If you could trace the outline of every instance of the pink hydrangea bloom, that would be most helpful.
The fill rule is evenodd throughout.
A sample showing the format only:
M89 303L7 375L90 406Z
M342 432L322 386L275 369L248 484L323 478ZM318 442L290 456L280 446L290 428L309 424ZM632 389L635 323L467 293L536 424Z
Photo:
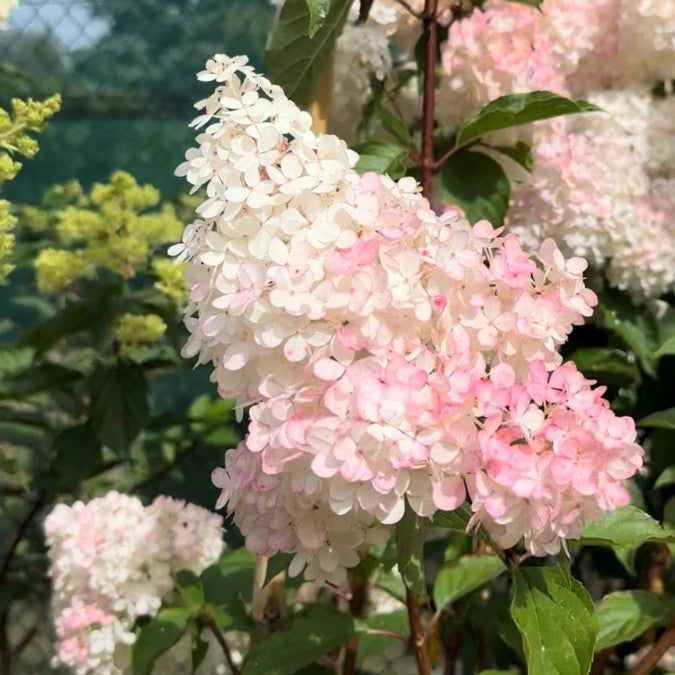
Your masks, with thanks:
M185 320L191 335L184 352L212 364L220 395L236 398L239 409L251 404L248 439L225 455L225 467L213 471L213 483L222 490L217 507L227 506L251 550L267 556L279 551L295 553L290 572L310 579L340 581L365 547L388 537L388 528L402 518L406 500L421 517L456 508L469 496L476 518L506 546L521 540L536 555L558 550L561 539L577 535L586 520L627 501L623 481L641 466L642 456L631 419L615 417L597 389L569 364L562 366L558 349L573 327L590 315L597 298L583 283L584 259L565 259L550 238L532 255L527 254L513 235L503 237L486 220L471 226L453 209L437 217L411 177L396 182L373 173L358 176L352 168L357 157L336 137L312 133L309 117L249 67L222 55L210 60L201 78L219 80L217 91L199 106L208 110L195 124L207 127L197 140L212 150L209 168L193 173L194 159L206 154L192 149L177 172L196 185L206 182L207 198L198 209L203 220L187 228L202 233L192 252L188 281L192 290ZM241 165L236 150L247 146L250 157ZM584 466L578 477L570 467Z
M134 642L133 624L139 616L156 614L165 595L174 588L174 576L179 570L188 569L198 574L218 559L223 547L221 517L200 507L167 497L159 497L148 507L144 507L138 498L114 492L86 503L77 502L70 506L58 504L46 518L45 527L51 563L50 572L53 582L53 609L58 640L55 663L69 667L76 675L115 675L123 672L123 652Z

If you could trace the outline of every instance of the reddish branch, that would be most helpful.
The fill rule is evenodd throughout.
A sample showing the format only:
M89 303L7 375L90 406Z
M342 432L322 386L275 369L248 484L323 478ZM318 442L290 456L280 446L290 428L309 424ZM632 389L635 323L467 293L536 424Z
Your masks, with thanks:
M669 628L652 647L651 649L630 673L630 675L648 675L656 667L658 663L668 650L671 647L675 645L675 620Z
M422 175L422 190L425 197L430 198L435 161L434 160L434 145L433 141L435 114L435 99L436 77L435 69L437 48L438 48L437 17L438 0L425 0L424 10L422 15L425 49L424 84L422 122L422 142L420 164Z
M361 577L356 575L351 578L351 596L349 602L349 610L351 615L357 618L362 617L364 612L367 596L367 581ZM349 641L346 647L342 670L343 675L354 675L356 670L356 664L358 645L358 636L353 636Z
M428 653L426 647L426 638L421 619L421 610L419 598L415 593L408 589L406 592L406 600L413 647L418 671L419 675L430 675L430 665Z
M229 646L224 636L213 617L206 613L201 617L203 623L213 634L221 647L232 675L240 675L241 672L234 662Z

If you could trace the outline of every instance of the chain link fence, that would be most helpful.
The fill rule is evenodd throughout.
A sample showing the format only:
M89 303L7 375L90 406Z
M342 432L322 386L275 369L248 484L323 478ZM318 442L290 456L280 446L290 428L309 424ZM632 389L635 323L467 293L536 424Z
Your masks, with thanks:
M0 105L7 107L13 97L43 98L59 91L63 98L62 110L39 136L40 151L34 159L26 162L18 177L4 186L2 196L15 203L38 204L49 186L77 178L86 189L95 181L106 180L113 171L122 169L134 174L139 181L153 183L167 198L186 192L184 181L174 178L173 172L195 137L187 122L195 115L194 102L208 95L209 86L196 81L195 74L212 53L248 54L255 66L261 66L265 40L274 12L269 0L19 0L0 36ZM54 633L49 619L47 583L42 560L34 570L15 570L26 582L26 595L14 600L8 619L9 648L12 653L11 675L38 675L61 672L52 668ZM0 517L20 506L0 496ZM0 549L5 545L5 529L0 525ZM0 603L6 601L0 588Z
M61 112L40 137L40 153L7 188L6 197L16 202L36 203L49 185L76 178L86 185L105 179L116 169L128 170L141 181L154 183L167 198L184 191L183 183L172 176L194 134L186 125L194 115L193 103L206 95L206 87L196 81L195 74L212 53L248 54L255 65L261 66L264 43L274 11L268 0L20 0L10 15L8 28L0 34L0 101L4 106L14 96L41 98L59 91L64 99Z

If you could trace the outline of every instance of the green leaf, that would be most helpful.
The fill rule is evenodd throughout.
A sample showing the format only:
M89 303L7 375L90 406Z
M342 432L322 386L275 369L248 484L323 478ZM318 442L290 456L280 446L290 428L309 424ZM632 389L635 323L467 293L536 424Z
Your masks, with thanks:
M669 337L666 341L662 343L654 353L655 357L659 358L662 356L675 354L675 337Z
M460 150L452 155L443 165L441 172L444 202L459 205L471 224L485 218L495 226L500 226L503 222L509 204L510 190L510 183L503 169L497 161L484 154L467 150Z
M494 149L510 158L524 168L526 171L531 172L533 167L534 159L532 150L530 146L521 141L514 146L496 146Z
M267 569L264 584L265 585L281 572L287 570L294 556L293 554L285 553L277 553L268 559Z
M654 489L660 489L670 485L675 484L675 465L671 465L663 471L656 481L654 485Z
M51 390L68 390L69 386L83 377L82 373L78 370L61 365L50 363L42 363L32 367L28 371L10 378L0 380L0 398L18 399Z
M606 328L617 335L635 354L645 372L653 378L656 374L654 352L656 345L655 327L649 314L637 312L634 305L626 295L614 289L606 289L600 294L598 307Z
M578 542L583 545L601 545L622 548L635 548L648 541L675 542L675 537L650 516L646 513L632 506L626 506L607 513L602 521L595 523L591 523L587 526Z
M19 347L8 345L2 345L0 348L0 372L5 376L9 376L18 374L27 369L31 366L35 351L29 347Z
M591 665L598 628L598 621L594 613L594 605L587 592L579 582L572 579L571 587L564 575L558 570L540 567L516 570L514 577L514 590L511 608L511 614L521 634L529 675L587 675Z
M596 347L578 349L570 355L569 360L574 361L577 366L587 377L599 379L602 384L609 384L620 386L640 380L639 371L635 364L623 350Z
M383 630L390 631L405 636L409 635L409 623L406 609L400 609L393 612L371 615L364 621L369 629ZM360 662L377 654L385 650L398 640L397 638L385 635L374 635L366 633L359 636L358 651L358 661Z
M250 601L256 555L244 548L240 548L226 552L217 563L204 570L200 576L204 588L206 601L218 606L228 604L235 600L241 593L245 601Z
M208 651L210 643L199 636L194 636L192 641L191 650L192 674L196 671L204 660Z
M655 427L667 429L675 429L675 408L671 408L669 409L660 411L653 413L642 419L638 423L639 426L648 427Z
M560 116L601 110L596 106L583 100L574 101L547 91L536 91L528 93L507 95L490 102L475 115L461 126L457 133L456 146L464 145L477 138L494 131L513 127L532 122Z
M424 573L423 554L425 520L416 514L406 501L404 516L396 525L396 537L398 553L398 568L406 587L418 595L426 596L426 586Z
M375 587L386 592L393 597L404 603L406 602L406 592L405 585L400 576L392 571L385 571L377 574L375 582Z
M122 452L128 449L148 421L149 417L148 387L142 368L134 364L120 362L110 367L99 365L90 379L90 419L100 441L116 452Z
M308 36L312 39L321 27L326 19L330 8L331 0L305 0L309 11L310 18Z
M665 606L662 599L644 591L622 591L609 594L604 597L597 609L597 615L600 625L600 629L596 646L596 651L632 640L640 635L648 628L665 616Z
M270 37L265 57L267 74L273 82L281 86L288 97L302 107L309 107L318 79L329 63L334 44L346 20L352 0L332 0L326 16L314 35L310 38L311 14L308 0L286 0L280 14L279 20Z
M162 610L153 618L141 628L132 649L132 667L134 675L150 675L157 658L179 641L187 629L189 614L187 608L171 608Z
M472 512L470 507L466 502L453 511L437 511L432 518L432 524L435 526L458 531L465 534Z
M200 612L204 605L205 599L204 589L200 578L192 572L188 570L183 570L178 573L176 578L178 590L182 598L186 608L190 613L193 616Z
M513 2L524 5L532 7L536 9L540 9L543 0L510 0Z
M438 610L485 584L501 574L506 568L500 559L496 556L482 556L466 555L453 562L443 565L438 572L434 586L433 595Z
M105 313L103 309L109 301L119 294L119 288L114 285L109 285L96 290L87 300L68 305L54 316L31 329L22 335L19 341L19 345L32 347L40 354L59 340L81 331L92 327Z
M312 663L325 654L344 645L356 633L357 628L353 617L328 610L320 606L314 606L294 617L289 627L275 632L252 644L242 670L242 675L292 675L305 666Z
M92 427L88 425L80 425L63 430L54 440L53 449L55 456L52 465L53 479L58 489L70 488L76 490L82 480L92 475L102 463L101 445Z
M361 174L371 171L387 175L396 180L405 175L406 167L405 160L408 154L406 150L398 146L392 144L376 141L372 141L361 146L357 149L359 153L359 159L355 168Z

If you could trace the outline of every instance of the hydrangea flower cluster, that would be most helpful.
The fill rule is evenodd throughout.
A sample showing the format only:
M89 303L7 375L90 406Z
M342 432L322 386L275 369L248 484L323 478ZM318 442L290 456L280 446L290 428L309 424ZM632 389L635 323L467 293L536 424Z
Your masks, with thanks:
M103 497L71 505L57 504L45 521L53 584L53 609L58 640L56 663L67 667L77 675L114 675L125 672L129 658L129 647L135 640L133 625L139 616L156 614L165 595L174 588L174 574L186 569L198 574L217 560L223 548L221 517L200 507L167 497L158 497L149 507L144 507L138 498L111 491Z
M675 4L634 0L601 0L594 3L544 0L540 11L508 0L491 0L479 11L452 26L442 54L446 77L439 91L440 122L450 129L491 100L503 95L541 89L587 98L610 115L596 114L522 127L500 142L524 140L533 144L535 159L532 177L515 181L514 204L509 214L509 225L532 251L547 237L554 237L565 253L584 256L596 266L606 268L610 284L631 293L637 301L657 296L675 288L675 233L670 225L675 215L675 144L673 133L673 97L655 98L649 89L657 79L675 77Z
M311 118L241 59L217 55L198 78L218 83L213 95L196 105L204 111L193 123L203 130L178 171L196 188L206 186L207 197L173 254L191 261L186 277L191 291L185 322L191 334L183 354L214 364L213 378L222 396L236 398L238 408L251 405L249 435L239 447L226 453L224 468L214 470L213 481L222 491L217 507L227 506L250 548L261 555L292 551L291 575L304 570L306 578L339 582L365 546L389 536L388 528L402 518L407 503L420 517L458 507L469 495L477 524L482 523L506 547L522 540L535 555L558 551L561 539L577 535L585 520L629 501L623 483L643 462L632 419L615 417L598 390L570 364L562 365L557 349L572 329L591 313L597 298L582 283L586 262L578 257L565 260L552 240L546 240L533 257L525 253L514 235L503 237L486 220L471 226L453 210L437 217L411 177L396 182L372 172L359 177L352 168L357 158L338 137L311 132Z

